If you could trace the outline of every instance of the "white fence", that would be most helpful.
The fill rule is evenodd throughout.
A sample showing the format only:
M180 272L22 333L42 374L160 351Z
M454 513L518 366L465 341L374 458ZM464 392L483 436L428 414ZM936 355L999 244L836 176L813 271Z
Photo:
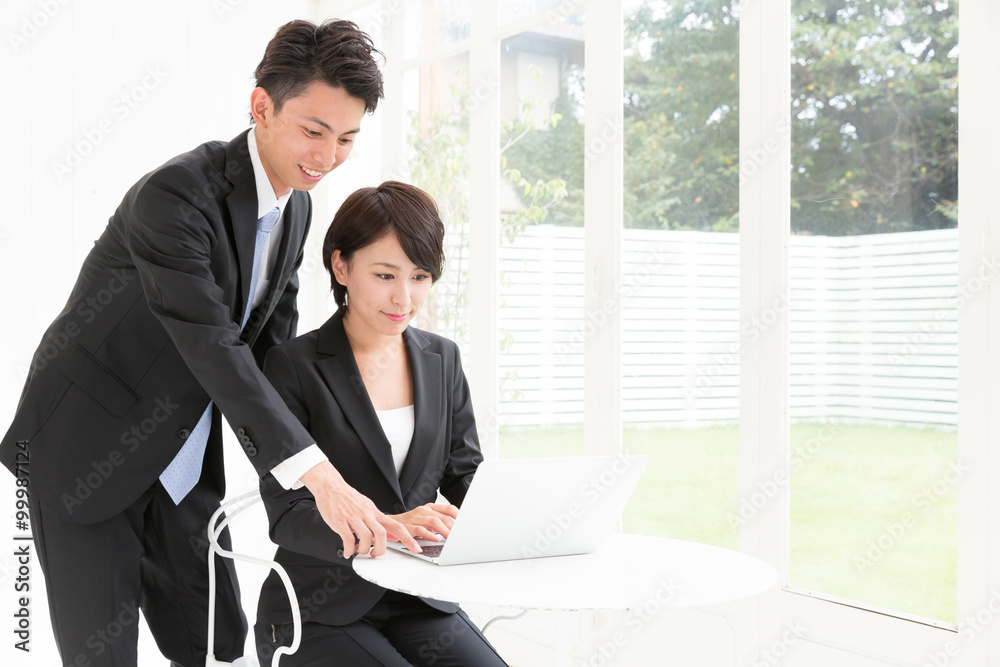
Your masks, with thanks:
M957 229L854 237L791 237L790 292L766 307L759 322L739 322L739 247L737 234L626 229L623 240L622 322L624 423L689 427L738 421L738 363L741 335L745 341L771 326L778 311L790 307L790 411L793 421L957 426ZM532 227L501 250L501 333L506 341L500 360L503 424L514 425L574 424L583 422L583 341L615 306L585 314L583 300L583 238L581 228Z

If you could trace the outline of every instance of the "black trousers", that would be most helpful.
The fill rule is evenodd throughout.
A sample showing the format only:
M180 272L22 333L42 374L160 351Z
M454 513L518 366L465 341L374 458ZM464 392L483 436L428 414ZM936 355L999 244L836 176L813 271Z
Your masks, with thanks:
M302 642L295 654L280 657L277 667L326 667L335 666L364 667L408 667L412 665L442 667L507 667L505 662L464 612L446 613L434 609L416 597L388 590L373 609L356 622L341 627L309 622L303 625ZM257 623L254 630L260 667L272 667L272 658L278 646L291 646L293 631L291 624L275 626Z
M158 481L123 513L97 524L83 525L69 522L32 499L31 522L39 562L45 581L52 625L63 665L103 667L136 667L140 609L161 652L177 667L203 667L207 651L207 522L220 503L219 494L204 474L197 486L176 506ZM216 597L215 656L227 662L242 656L248 625L241 607L235 571L232 560L216 558ZM229 549L229 536L226 532L219 543Z

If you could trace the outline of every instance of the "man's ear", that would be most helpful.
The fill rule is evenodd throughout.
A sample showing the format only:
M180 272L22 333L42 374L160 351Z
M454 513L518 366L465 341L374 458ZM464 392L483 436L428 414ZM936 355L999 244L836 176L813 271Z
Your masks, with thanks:
M256 125L265 129L273 116L273 102L266 90L261 87L257 87L251 93L251 104L250 111Z

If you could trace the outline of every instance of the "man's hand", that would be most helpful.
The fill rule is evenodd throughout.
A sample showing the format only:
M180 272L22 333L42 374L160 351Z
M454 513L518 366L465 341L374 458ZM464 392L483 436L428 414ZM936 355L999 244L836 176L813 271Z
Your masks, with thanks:
M385 554L387 536L403 543L408 549L419 553L420 549L403 524L379 511L372 501L349 485L329 461L323 461L307 471L300 479L313 495L320 513L324 520L341 538L344 546L344 558L349 558L355 554L366 554L370 552L373 558Z
M450 504L427 503L405 513L391 516L402 524L409 532L413 536L439 541L439 536L447 538L460 510L455 506Z

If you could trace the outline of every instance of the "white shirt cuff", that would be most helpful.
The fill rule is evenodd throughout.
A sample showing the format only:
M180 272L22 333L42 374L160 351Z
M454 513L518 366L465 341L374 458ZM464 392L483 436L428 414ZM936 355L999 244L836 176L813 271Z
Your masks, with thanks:
M329 459L317 445L313 444L309 447L290 457L272 469L270 472L285 490L296 490L304 486L300 480L301 476L317 464Z

